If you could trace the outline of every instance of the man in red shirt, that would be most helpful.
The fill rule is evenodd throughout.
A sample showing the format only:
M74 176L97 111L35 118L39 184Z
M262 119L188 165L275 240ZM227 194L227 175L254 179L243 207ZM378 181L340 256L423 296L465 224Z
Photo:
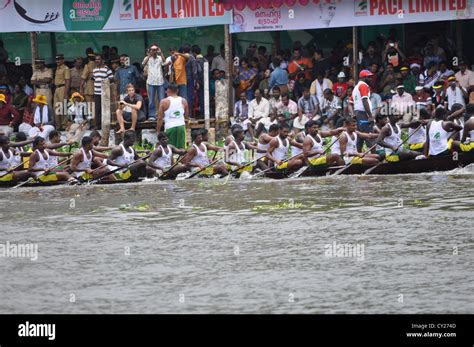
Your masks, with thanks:
M417 86L415 89L415 95L413 95L413 100L415 103L417 110L419 110L423 108L428 109L431 102L431 95L424 90L423 86Z
M337 76L337 82L333 84L333 91L336 95L337 97L342 98L345 93L346 93L348 85L349 84L345 81L346 77L345 73L342 70Z
M6 103L6 99L4 94L0 94L0 134L8 136L13 132L13 127L21 121L21 117L17 110L11 105Z
M289 78L295 80L299 72L305 72L305 78L312 81L312 75L311 70L313 66L311 60L302 56L300 49L294 49L293 54L293 58L288 66Z

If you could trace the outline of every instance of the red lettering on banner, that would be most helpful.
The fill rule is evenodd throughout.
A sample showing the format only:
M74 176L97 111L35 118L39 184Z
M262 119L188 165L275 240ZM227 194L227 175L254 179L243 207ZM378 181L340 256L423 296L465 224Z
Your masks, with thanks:
M174 0L171 0L171 8L172 18L177 18L178 16L178 15L175 10L175 5Z
M198 18L200 16L199 5L199 0L195 0L195 13Z
M381 0L379 4L379 9L378 14L381 15L387 15L387 7L384 0Z
M422 0L421 7L421 11L424 12L432 12L433 10L433 0Z
M202 0L202 16L205 17L206 17L206 0Z
M216 15L219 16L223 16L225 11L224 8L223 4L221 3L215 3L216 9Z
M460 10L465 10L467 6L467 1L465 0L458 0L457 3L457 9Z
M194 17L194 0L183 0L184 16L185 17Z
M442 3L442 10L445 11L446 11L446 0L440 0Z
M209 16L215 16L215 12L213 10L214 0L208 0L209 9L208 7Z
M439 5L438 0L435 0L434 6L434 10L437 12L439 9Z
M165 0L161 0L161 9L162 17L163 19L168 18L168 16L166 12L166 2Z
M151 12L154 19L156 19L160 18L160 10L157 8L159 4L159 0L152 0L151 3Z
M142 1L140 0L134 0L134 18L137 19L138 19L138 12L141 10L142 6Z
M378 1L376 0L370 0L370 6L369 4L370 11L370 15L373 16L375 11L378 7Z
M408 12L410 13L414 13L415 11L413 7L413 0L409 0L408 4L409 4L408 8Z
M149 0L144 0L143 5L142 17L143 19L147 19L151 18L150 9L150 5L148 1Z
M397 13L396 2L398 0L389 0L388 3L388 10L389 14L393 14L392 15Z
M455 4L456 0L449 0L449 10L456 10Z

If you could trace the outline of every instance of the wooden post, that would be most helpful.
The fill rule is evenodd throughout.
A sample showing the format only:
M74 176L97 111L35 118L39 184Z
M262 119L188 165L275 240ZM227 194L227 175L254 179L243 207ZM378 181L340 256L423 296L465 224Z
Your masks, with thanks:
M209 101L210 103L209 84L209 62L205 60L204 65L204 73L203 71L204 77L204 112L205 124L205 128L208 129L210 128L210 106Z
M353 26L353 39L352 37L353 43L353 71L354 83L356 84L358 81L358 62L359 58L358 41L358 31L356 26Z
M30 32L30 37L31 51L32 67L34 67L35 60L38 58L38 50L37 37L37 33L35 32Z
M101 122L102 136L102 140L101 144L104 146L108 146L109 144L110 129L111 119L111 113L110 111L111 103L110 82L108 78L107 78L102 81L101 107L102 118Z
M226 75L227 83L227 92L228 90L227 96L228 100L227 111L227 115L225 118L225 123L223 123L223 130L227 133L228 122L233 112L233 102L232 79L233 69L232 46L232 37L231 37L229 25L225 25L225 58L227 65L227 77Z
M38 60L38 50L37 37L37 33L35 32L30 32L30 36L31 54L31 62L32 72L34 72L36 68L35 61L37 58ZM33 86L35 96L37 87Z
M462 42L462 22L461 20L457 20L455 21L456 29L456 45L457 49L458 61L463 60L462 55L463 57Z
M55 56L58 54L57 49L55 33L53 32L51 33L50 34L50 38L51 50L52 58L55 59Z

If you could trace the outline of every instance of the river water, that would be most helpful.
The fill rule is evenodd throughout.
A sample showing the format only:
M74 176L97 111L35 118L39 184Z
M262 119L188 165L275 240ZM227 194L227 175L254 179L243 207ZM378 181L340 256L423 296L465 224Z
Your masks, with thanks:
M34 243L38 245L38 260L0 256L0 313L474 313L474 259L473 196L474 167L449 173L390 176L346 176L281 180L194 180L101 186L27 188L0 191L1 243ZM354 252L338 253L345 243Z

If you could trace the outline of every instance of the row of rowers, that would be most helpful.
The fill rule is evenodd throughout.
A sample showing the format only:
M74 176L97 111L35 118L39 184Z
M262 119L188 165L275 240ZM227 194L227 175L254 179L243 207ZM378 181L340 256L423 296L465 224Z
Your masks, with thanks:
M445 108L439 107L431 114L425 109L421 109L419 119L408 123L401 123L402 115L392 114L388 116L377 115L373 133L366 133L356 130L356 121L353 117L345 119L343 127L328 131L319 130L318 124L313 121L306 122L304 130L294 135L286 125L274 126L268 133L260 136L257 144L260 160L256 167L264 170L271 166L276 170L283 169L294 171L306 165L315 168L326 168L330 166L340 166L352 164L361 164L367 166L373 166L383 161L392 162L446 155L454 151L468 152L474 150L474 105L468 105L467 110L462 107L453 109L449 115ZM241 131L234 131L233 136L229 136L226 142L231 149L238 148L243 150ZM406 140L402 140L402 128L408 129ZM324 146L325 137L330 137L328 145ZM367 144L367 151L362 152L363 143ZM252 148L249 144L245 143L245 147ZM406 150L403 146L407 143Z
M209 144L207 130L203 129L192 131L193 145L187 149L180 149L168 144L166 134L158 134L158 144L153 152L141 159L132 147L136 142L135 132L129 131L125 132L123 143L113 148L99 146L100 135L97 131L83 138L81 149L75 153L59 152L54 150L68 143L61 143L58 132L51 133L49 143L39 136L32 141L12 142L5 136L0 136L0 181L23 180L32 177L44 182L58 180L85 180L101 177L108 180L123 180L159 176L165 173L171 177L187 171L207 175L259 170L296 170L305 165L318 168L347 165L351 163L372 166L384 160L391 162L449 154L450 151L474 151L474 105L468 105L467 110L461 108L448 115L446 110L439 106L432 115L422 110L420 119L407 124L401 123L399 115L377 116L374 134L356 131L356 121L352 118L345 119L343 128L320 132L317 122L307 121L304 131L294 135L286 124L273 124L267 133L261 134L257 143L244 142L244 130L238 125L233 126L231 135L227 137L224 147ZM225 152L224 158L212 160L208 157L208 151ZM403 149L402 128L408 128L407 149ZM369 144L367 152L361 153L359 145L365 141ZM32 151L25 151L24 147L33 142ZM331 137L329 145L324 146L324 137ZM253 161L248 154L251 150L257 154ZM71 157L59 163L58 157ZM173 154L178 155L179 159L175 161ZM458 121L464 115L464 121ZM103 153L110 150L110 154Z

